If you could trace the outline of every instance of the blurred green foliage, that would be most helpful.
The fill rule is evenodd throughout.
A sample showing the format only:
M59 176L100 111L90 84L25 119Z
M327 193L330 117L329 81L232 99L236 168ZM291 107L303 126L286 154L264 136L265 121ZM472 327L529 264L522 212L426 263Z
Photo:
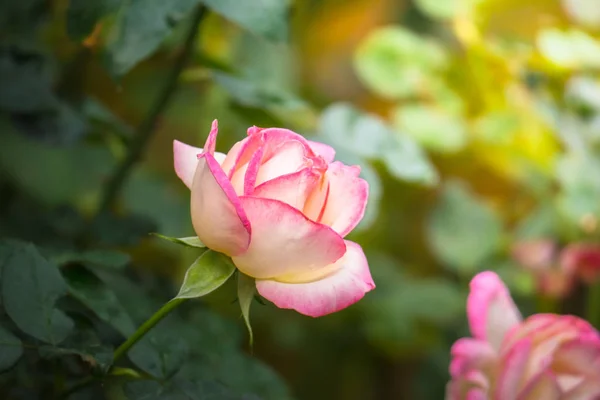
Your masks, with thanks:
M443 399L451 342L468 334L464 310L468 280L479 270L494 269L505 279L524 311L535 312L537 296L532 276L511 258L510 246L525 239L550 238L561 244L599 240L600 196L600 4L595 0L353 0L349 1L213 0L20 0L0 4L0 394L6 399L57 398L84 383L71 399ZM253 296L242 276L202 300L189 301L163 321L129 352L126 360L111 370L113 349L176 292L187 268L202 254L202 248L178 246L148 234L152 232L179 238L193 236L189 215L189 192L174 176L171 147L172 139L202 146L213 118L219 119L219 150L225 151L253 125L286 127L336 148L338 160L357 165L370 186L370 199L364 220L350 236L365 248L377 288L354 306L328 317L312 319L268 305L252 307L254 349L249 355L245 321ZM555 310L583 314L584 288L558 304ZM239 292L244 317L234 302Z

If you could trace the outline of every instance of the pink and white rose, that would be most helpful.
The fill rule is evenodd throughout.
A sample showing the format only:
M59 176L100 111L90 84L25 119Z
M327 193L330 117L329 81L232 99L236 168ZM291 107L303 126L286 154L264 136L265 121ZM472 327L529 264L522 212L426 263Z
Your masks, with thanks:
M343 239L363 218L368 196L368 183L359 177L359 166L348 166L334 160L335 150L329 146L308 140L290 130L275 128L265 129L250 127L246 138L234 144L227 154L216 152L217 124L215 119L204 148L197 148L174 140L174 161L176 174L191 191L191 214L193 226L199 238L208 248L229 255L241 272L256 279L256 288L261 295L279 307L293 309L303 314L316 317L335 312L353 304L375 287L363 250L358 244Z
M600 335L589 323L575 316L548 314L537 314L523 320L506 287L495 273L487 271L479 274L471 281L467 307L467 313L472 337L459 339L452 347L450 370L451 380L447 387L446 400L600 400Z

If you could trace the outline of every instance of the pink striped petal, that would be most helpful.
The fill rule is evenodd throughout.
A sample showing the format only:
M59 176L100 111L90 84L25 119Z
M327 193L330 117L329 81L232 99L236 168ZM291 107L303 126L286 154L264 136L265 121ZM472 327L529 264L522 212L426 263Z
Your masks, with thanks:
M361 247L357 244L349 241L345 241L347 251L345 255L330 267L326 268L330 273L314 281L299 283L289 283L272 280L256 280L257 291L264 297L272 302L279 308L293 309L302 314L314 317L326 315L343 309L353 304L362 298L366 293L376 287L371 277L367 261Z
M294 173L282 176L266 182L257 187L254 191L254 196L278 200L290 205L298 210L302 210L309 196L315 187L319 184L320 176L317 172L307 168Z
M527 363L531 352L531 340L524 339L518 343L506 354L500 367L500 373L497 382L495 398L506 400L516 400L524 379L524 373L527 367Z
M360 169L358 166L347 166L339 162L335 162L330 164L326 174L326 178L329 184L329 191L327 201L324 208L320 222L330 226L343 237L347 235L361 220L364 214L368 198L368 183L359 177Z
M561 344L554 354L552 362L552 369L555 373L575 376L580 375L584 376L595 372L598 379L600 379L600 339L595 331L591 336L585 336L576 338Z
M260 279L269 279L284 275L315 271L332 264L345 254L346 248L343 239L329 227L309 220L299 211L290 205L277 200L245 196L240 198L242 206L252 225L252 239L246 252L233 257L233 261L242 272L252 277Z
M307 167L312 167L312 162L309 156L307 147L299 141L294 140L290 140L279 145L276 153L269 158L266 151L270 150L265 146L265 152L262 163L255 179L256 186L281 176L293 173Z
M196 172L193 181L191 195L191 209L192 223L196 233L202 242L211 249L232 256L243 253L249 246L251 230L250 223L242 206L239 199L221 167L210 153L204 153L199 160Z
M328 163L332 163L334 159L336 153L335 149L328 145L319 142L307 140L308 144L314 153L322 157Z
M596 377L595 378L586 380L582 382L564 394L561 400L596 400L600 399L600 378Z
M519 324L521 320L521 316L510 295L508 290L504 284L496 274L490 271L486 271L478 274L471 280L470 287L470 291L467 302L467 314L471 331L475 338L488 341L494 349L499 350L503 339L508 331L514 326Z
M203 152L203 148L197 148L176 140L173 141L174 165L176 174L183 182L187 187L191 189L193 179L198 163L198 156ZM226 155L215 151L214 158L220 163L225 159Z
M470 338L462 338L455 342L451 349L452 360L450 364L450 375L453 377L458 377L473 369L485 369L494 363L497 357L496 351L492 348L488 342Z
M489 382L485 375L479 371L475 370L471 370L460 377L449 382L449 383L446 387L446 393L445 400L464 400L468 399L479 400L479 399L488 400L487 393L489 389Z
M562 393L555 376L549 372L545 371L530 380L516 400L560 400Z

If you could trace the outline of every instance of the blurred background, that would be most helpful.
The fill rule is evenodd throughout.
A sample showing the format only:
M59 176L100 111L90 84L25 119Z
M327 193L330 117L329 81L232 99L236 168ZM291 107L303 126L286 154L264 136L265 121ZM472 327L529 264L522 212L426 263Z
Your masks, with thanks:
M350 237L365 248L377 288L356 305L317 320L255 302L251 316L255 338L251 357L233 283L203 299L187 302L180 316L185 328L169 335L169 353L184 347L202 379L214 379L235 390L274 400L442 399L448 378L449 350L456 338L469 335L464 311L469 281L479 271L492 269L503 277L524 314L559 311L584 316L599 327L600 301L598 294L600 191L600 3L596 0L207 0L70 0L22 0L0 2L0 236L33 242L48 259L61 266L71 289L58 307L74 319L86 314L101 341L119 345L119 325L96 309L109 303L130 323L139 324L173 294L198 253L148 235L149 231L176 237L193 235L189 215L189 191L173 173L172 139L202 146L214 118L220 120L217 150L224 151L245 136L248 126L284 127L336 147L338 160L359 165L371 189L367 215ZM57 366L38 353L22 359L0 376L0 392L10 399L56 386L56 380L41 377ZM102 292L89 293L69 280L72 263L85 265L103 285ZM91 390L86 398L147 398L122 389L119 382ZM131 362L151 374L156 367L139 358ZM191 373L176 361L172 374ZM93 317L80 311L81 302L92 310ZM187 341L183 347L173 344L174 339Z

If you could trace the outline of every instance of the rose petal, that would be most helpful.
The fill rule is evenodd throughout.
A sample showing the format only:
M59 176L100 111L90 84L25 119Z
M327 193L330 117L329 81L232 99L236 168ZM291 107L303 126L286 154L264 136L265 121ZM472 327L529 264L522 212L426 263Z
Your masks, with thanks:
M497 354L488 342L470 338L462 338L455 342L451 349L452 360L450 364L450 375L453 377L458 377L473 369L486 369L494 363L497 357Z
M480 400L478 399L488 400L487 393L489 387L489 381L480 371L472 370L466 373L459 378L451 380L446 387L446 400Z
M336 153L335 149L328 145L319 142L307 140L308 144L314 153L322 157L328 163L332 163L334 159Z
M365 294L376 287L371 277L367 261L361 248L358 244L345 240L347 250L345 255L335 263L333 272L319 280L302 283L288 283L271 280L256 280L257 291L264 297L273 302L278 308L293 309L302 314L313 317L317 317L332 313L348 307L362 298Z
M600 379L596 378L594 379L589 379L582 382L571 390L564 394L561 400L596 400L600 398Z
M277 200L246 196L239 199L252 225L252 239L246 252L233 257L233 261L242 272L254 278L263 279L275 278L277 276L318 270L335 262L345 253L346 247L342 238L329 227L309 220L299 211L289 205Z
M318 173L308 168L306 168L294 173L282 176L266 182L258 186L254 191L254 197L268 198L281 201L299 210L303 209L307 199L315 187L319 184L320 178Z
M232 256L242 253L249 247L251 229L250 224L239 199L221 167L210 153L204 153L199 160L192 187L191 196L191 208L192 222L197 235L205 245L213 250Z
M521 383L524 378L524 374L531 351L531 341L527 339L523 339L512 348L505 357L500 367L500 371L496 388L496 395L494 398L506 400L511 400L516 399L521 387Z
M600 379L600 339L595 332L593 337L581 337L562 343L555 352L552 362L552 369L556 374L573 375L586 375L595 372L598 379Z
M174 166L176 174L183 182L187 187L191 189L193 179L198 163L198 156L203 152L203 148L197 148L176 140L173 141ZM224 153L215 152L214 157L220 164L226 157Z
M320 222L330 226L343 237L347 235L360 221L364 214L368 198L368 183L363 179L359 178L360 168L357 166L347 166L339 162L335 162L330 164L326 174L326 178L329 184L329 191Z
M521 316L510 295L507 288L496 274L490 271L486 271L478 274L471 280L470 287L470 291L467 302L467 314L471 331L474 337L481 340L486 340L491 344L494 349L499 350L503 339L510 328L520 323Z
M555 376L549 372L545 371L540 374L529 381L519 396L517 400L557 400L561 399L561 390Z
M306 167L312 167L312 163L309 157L308 150L305 145L298 141L294 140L290 140L277 147L277 151L269 158L267 154L268 149L266 147L262 163L255 179L256 186L281 176L296 172Z

